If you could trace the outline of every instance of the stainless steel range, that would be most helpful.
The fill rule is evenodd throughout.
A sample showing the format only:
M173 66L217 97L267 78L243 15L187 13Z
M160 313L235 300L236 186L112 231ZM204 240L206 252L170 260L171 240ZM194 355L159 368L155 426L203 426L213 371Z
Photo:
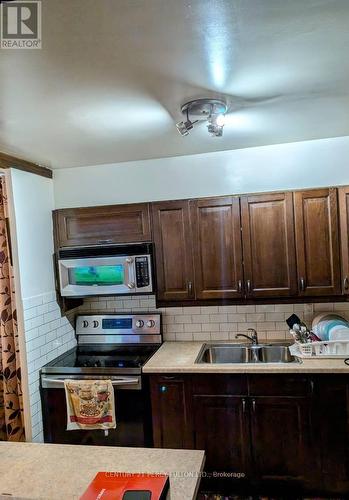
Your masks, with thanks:
M162 342L160 314L111 314L105 315L90 315L78 316L76 322L77 347L58 357L43 367L40 374L42 406L45 442L58 443L107 445L122 446L152 446L150 401L149 390L146 378L142 376L142 367L160 346ZM107 433L100 430L90 430L66 431L66 409L64 385L64 379L110 379L114 387L117 427Z

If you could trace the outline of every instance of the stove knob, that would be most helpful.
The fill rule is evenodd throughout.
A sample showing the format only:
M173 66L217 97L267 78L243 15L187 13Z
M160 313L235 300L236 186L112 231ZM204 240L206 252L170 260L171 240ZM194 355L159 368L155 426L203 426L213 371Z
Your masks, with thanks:
M93 320L93 327L96 328L99 326L99 322L95 320L94 322Z
M142 320L137 320L136 323L136 327L138 328L142 328L144 325L144 321Z
M87 328L89 323L87 322L89 321L85 320L82 322L82 326L85 328Z
M146 324L147 327L149 328L153 328L155 325L155 321L153 320L148 320Z

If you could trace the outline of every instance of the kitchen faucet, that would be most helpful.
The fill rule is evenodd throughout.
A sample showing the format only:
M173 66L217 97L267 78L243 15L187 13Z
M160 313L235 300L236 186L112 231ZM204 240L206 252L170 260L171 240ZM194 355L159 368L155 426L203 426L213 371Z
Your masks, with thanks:
M252 328L248 328L246 331L251 333L251 335L241 334L236 334L235 338L244 337L251 341L253 345L258 345L258 335L256 330Z

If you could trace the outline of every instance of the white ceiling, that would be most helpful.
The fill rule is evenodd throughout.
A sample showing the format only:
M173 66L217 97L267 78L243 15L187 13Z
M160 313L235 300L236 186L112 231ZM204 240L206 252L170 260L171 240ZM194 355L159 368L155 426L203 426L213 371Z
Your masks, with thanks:
M88 165L207 152L327 137L349 135L349 0L43 0L43 50L0 50L0 149L55 168ZM179 106L190 98L224 95L228 102L231 112L222 138L211 138L203 125L186 137L179 136L174 123L181 119Z

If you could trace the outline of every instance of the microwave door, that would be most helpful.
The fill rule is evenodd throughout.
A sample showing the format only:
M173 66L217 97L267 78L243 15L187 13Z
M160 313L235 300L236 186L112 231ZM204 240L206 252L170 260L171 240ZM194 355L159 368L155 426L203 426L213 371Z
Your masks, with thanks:
M121 294L132 293L135 286L135 277L133 260L123 256L112 256L114 257L94 258L68 259L63 259L59 261L59 272L61 295L73 297L85 296Z

